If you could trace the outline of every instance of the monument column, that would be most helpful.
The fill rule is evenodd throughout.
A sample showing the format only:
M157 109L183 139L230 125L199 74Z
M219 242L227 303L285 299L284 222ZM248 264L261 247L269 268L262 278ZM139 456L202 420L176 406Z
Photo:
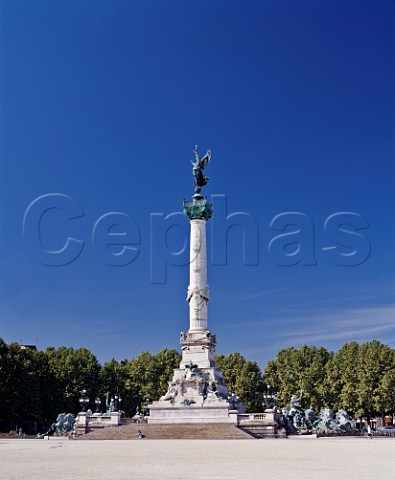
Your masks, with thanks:
M193 164L193 173L195 181L195 193L190 201L183 200L183 210L190 220L190 260L189 283L187 291L187 301L189 305L189 330L185 333L181 331L180 338L182 357L179 368L174 369L174 374L167 391L159 400L154 402L149 406L150 412L149 423L237 423L237 414L236 410L242 413L244 405L229 400L227 388L222 373L217 366L215 360L216 337L209 331L207 310L210 297L207 279L206 225L212 214L212 206L200 192L202 187L207 184L208 177L203 174L203 170L210 160L211 156L210 149L200 160L196 146L194 150L196 160Z
M207 221L212 215L212 205L208 203L206 197L200 193L202 187L207 184L208 178L201 172L210 160L211 156L210 149L201 160L195 147L196 162L192 162L195 181L195 193L190 201L183 200L183 209L190 221L190 264L189 285L187 291L187 300L189 304L189 329L186 334L181 333L182 356L181 369L192 363L200 368L209 368L215 365L214 356L216 341L215 336L210 334L208 327L208 321L207 308L210 297L209 288L207 281L206 225Z
M189 332L200 331L206 331L208 328L207 307L210 296L207 281L207 265L206 242L206 218L196 218L190 214L190 275L189 284L187 292L187 300L189 304L190 320ZM205 198L198 199L199 204L202 208L207 207ZM196 206L196 203L192 203L192 206Z

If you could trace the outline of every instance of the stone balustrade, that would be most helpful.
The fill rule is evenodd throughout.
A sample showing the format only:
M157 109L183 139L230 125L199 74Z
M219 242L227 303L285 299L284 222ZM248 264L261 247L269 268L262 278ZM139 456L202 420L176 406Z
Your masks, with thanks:
M268 409L263 413L246 413L237 415L237 426L243 430L256 438L272 437L277 438L279 434L278 423L280 415L276 410Z
M246 413L244 414L238 414L238 423L248 422L255 421L262 421L267 419L267 414L265 413Z
M93 429L97 428L101 428L109 426L113 427L121 425L121 412L113 412L110 414L98 414L88 415L87 412L80 412L77 417L76 430L77 434L84 434Z

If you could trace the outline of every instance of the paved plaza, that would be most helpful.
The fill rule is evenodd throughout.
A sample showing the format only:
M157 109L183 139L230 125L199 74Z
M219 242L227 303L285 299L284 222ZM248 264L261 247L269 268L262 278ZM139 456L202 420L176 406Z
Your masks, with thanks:
M363 480L394 478L395 470L395 439L335 438L296 438L280 440L169 440L77 441L59 439L41 440L0 440L0 480L40 479L73 480L135 480L154 480L158 479L185 480L204 480L307 479Z

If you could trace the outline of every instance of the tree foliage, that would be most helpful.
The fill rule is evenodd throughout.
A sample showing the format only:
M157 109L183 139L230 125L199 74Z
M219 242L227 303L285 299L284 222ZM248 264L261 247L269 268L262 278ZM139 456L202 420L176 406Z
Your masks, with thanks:
M122 400L120 404L121 409L125 411L130 411L133 407L132 401L128 395L125 385L127 376L126 367L128 361L125 360L118 362L114 358L110 361L105 363L101 369L99 374L100 392L99 397L101 401L101 406L99 410L103 411L115 395L119 395Z
M306 408L311 405L317 410L326 407L336 410L343 407L352 415L358 417L368 417L390 415L395 415L395 350L375 340L361 344L354 342L345 343L336 353L329 352L322 347L318 348L304 345L299 349L293 347L279 351L275 360L268 361L265 371L265 376L268 382L278 391L279 403L284 407L292 395L303 389L302 406Z
M12 419L17 422L20 419L36 419L44 422L51 418L52 414L53 403L51 403L51 394L56 387L55 379L50 370L47 357L44 352L21 348L19 344L15 343L8 345L0 338L0 418L3 422Z
M169 350L164 348L158 354L153 355L148 352L143 352L137 357L131 360L126 366L126 388L129 395L133 400L133 404L134 408L139 407L140 410L144 410L148 403L154 400L158 400L167 390L169 382L173 375L173 369L179 366L181 359L180 354L175 350Z
M280 404L285 406L292 395L303 389L302 405L306 408L311 405L318 410L322 408L325 404L325 382L326 364L331 359L332 354L322 347L317 348L304 345L299 349L293 347L279 351L275 360L269 361L265 369L265 376L266 380L273 390L277 392Z
M77 349L62 347L56 349L49 347L46 351L50 372L54 376L56 384L56 388L53 394L53 400L56 405L60 407L60 412L70 412L74 413L79 411L79 404L78 399L85 388L87 396L91 399L90 408L94 407L94 399L99 392L99 376L100 366L96 357L88 350L84 348Z
M332 362L328 365L327 372L328 383L332 388L332 402L335 408L345 407L352 415L369 417L395 413L395 351L388 346L382 344L376 340L360 344L353 341L342 346L334 356Z
M222 355L216 356L216 361L219 368L222 372L228 388L229 393L234 393L239 396L240 400L245 406L247 411L260 412L262 409L263 382L262 373L257 363L251 361L247 361L240 353L236 352L226 356Z
M154 355L146 351L131 360L118 361L113 359L102 366L91 352L85 348L50 347L45 351L36 351L22 348L18 343L6 344L0 337L0 428L9 422L17 423L27 419L34 419L43 424L53 421L60 412L76 413L80 410L79 399L84 388L90 400L89 408L95 409L94 399L99 396L102 401L102 411L111 397L118 393L122 399L121 408L129 417L135 414L137 408L144 410L148 404L164 394L173 375L173 369L179 366L182 356L175 350L164 349ZM229 393L235 393L245 405L247 411L260 412L263 407L263 397L270 385L270 393L277 392L279 407L287 406L292 395L303 389L302 408L312 405L317 412L325 406L334 409L345 408L351 415L369 417L395 414L395 350L375 340L364 343L351 342L344 344L335 354L324 348L304 345L298 349L294 347L280 350L275 359L268 362L263 374L256 362L246 360L240 353L216 356L216 361L223 374Z

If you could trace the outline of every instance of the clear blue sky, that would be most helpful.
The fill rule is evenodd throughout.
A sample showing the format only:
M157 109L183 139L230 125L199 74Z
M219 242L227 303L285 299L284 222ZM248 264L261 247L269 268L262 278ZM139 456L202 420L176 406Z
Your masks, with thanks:
M160 274L167 249L181 250L188 225L186 217L167 233L168 246L151 226L151 213L182 212L182 200L193 195L192 150L197 143L201 154L211 147L213 159L205 171L210 178L203 194L227 196L228 213L243 212L259 226L258 264L244 265L241 228L229 229L227 248L222 236L215 246L216 254L228 250L226 266L212 260L211 230L225 224L221 200L214 199L214 218L208 222L209 275L212 299L209 305L209 327L217 336L219 353L239 352L263 366L281 348L306 344L335 349L349 340L366 341L375 338L395 348L395 203L394 2L354 0L208 1L33 1L0 1L0 180L1 284L0 335L8 342L38 343L39 348L64 345L89 348L102 361L134 357L144 349L155 353L164 347L178 348L179 331L188 329L188 307L185 300L188 276L185 254L173 259L185 266L168 266L165 283L152 282L151 251L155 251L154 267ZM67 195L81 206L85 216L70 221L61 209L49 210L42 218L41 241L49 251L61 249L68 235L85 242L79 258L65 266L45 266L32 257L39 244L22 233L24 212L36 198L52 193ZM127 266L106 266L91 238L93 225L107 212L121 212L132 218L141 238L138 257ZM270 227L271 220L283 212L302 212L314 227L314 244L311 229L300 233L301 261L293 266L279 265L286 257L267 248L279 232ZM337 245L324 225L328 216L338 212L353 212L369 226L356 235L346 234L336 255L352 254L354 242L362 251L369 242L372 253L360 265L336 266L325 247ZM247 241L247 261L253 248ZM288 245L288 254L298 246Z

